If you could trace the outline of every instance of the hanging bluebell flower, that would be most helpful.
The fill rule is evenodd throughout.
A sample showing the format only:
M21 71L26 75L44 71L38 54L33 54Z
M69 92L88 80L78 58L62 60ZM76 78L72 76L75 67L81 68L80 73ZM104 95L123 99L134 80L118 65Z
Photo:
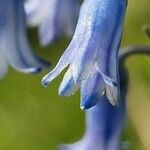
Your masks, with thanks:
M70 44L60 59L58 63L54 69L43 78L42 82L45 87L55 78L59 75L64 68L69 67L64 77L59 89L59 94L62 95L69 96L75 93L78 88L81 87L81 106L83 109L90 108L98 102L93 99L89 99L86 95L91 92L90 96L99 97L106 93L107 97L111 104L115 105L118 103L119 95L118 66L118 51L122 35L122 31L124 22L124 18L126 10L127 2L126 0L112 0L114 1L106 0L84 0L81 9L76 29L72 40ZM98 86L93 86L95 82L99 82ZM87 86L89 87L87 93Z
M35 55L30 48L28 44L28 41L26 35L26 24L24 11L23 6L24 1L22 0L0 0L0 51L1 55L0 64L0 75L3 76L7 71L8 63L14 68L19 71L26 73L35 73L39 71L44 67L50 66L49 65L49 63L42 60Z
M27 16L27 21L29 25L34 26L38 26L39 37L40 39L40 43L45 46L46 45L53 41L55 39L59 37L63 34L65 34L71 36L72 36L73 32L74 32L76 20L78 15L79 5L76 0L47 0L43 1L39 0L30 0L25 3L25 8Z

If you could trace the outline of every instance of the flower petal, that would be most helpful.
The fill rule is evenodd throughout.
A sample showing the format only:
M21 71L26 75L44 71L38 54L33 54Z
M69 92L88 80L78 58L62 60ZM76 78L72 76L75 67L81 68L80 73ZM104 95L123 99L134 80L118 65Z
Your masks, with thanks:
M97 104L100 99L105 92L105 86L101 75L98 71L94 70L92 70L90 76L86 80L82 81L81 90L81 100L80 107L83 109L87 109L92 107Z
M55 0L55 4L54 1L49 0L51 1L50 10L52 11L47 13L49 13L47 17L39 26L39 36L41 44L44 46L48 45L51 42L55 39L59 37L63 34L68 34L66 35L72 36L75 28L78 11L78 4L76 1L72 0Z
M95 42L97 37L97 34L93 35L88 37L90 38L86 38L82 43L78 51L79 51L79 52L74 59L75 60L71 63L71 67L75 69L72 70L73 77L75 81L75 82L79 82L79 83L83 80L87 78L91 72L91 71L94 66L94 60L95 62L97 48L98 42L97 43ZM84 39L85 37L80 37ZM95 34L93 33L92 33L90 34ZM86 30L85 32L87 32ZM86 36L88 36L87 34ZM88 39L88 43L87 41Z
M79 85L77 84L75 84L74 80L71 73L70 69L68 69L64 76L59 88L59 95L64 96L68 96L72 95L79 89Z
M112 105L117 105L119 102L119 98L120 96L118 91L119 87L119 85L116 85L118 84L114 82L116 81L112 81L114 80L110 78L105 75L100 71L96 64L96 68L101 75L101 78L102 76L104 83L105 81L105 87L106 95L108 99Z
M89 9L84 5L83 5L80 12L80 15L75 32L73 39L70 44L73 48L72 52L73 51L77 53L76 54L73 60L72 59L71 68L72 72L75 82L82 81L89 73L90 68L92 68L94 64L94 59L96 54L95 52L97 49L98 42L96 42L97 36L97 31L96 29L94 30L93 24L95 24L93 18L92 18L94 14L90 14L89 10L86 9ZM87 10L87 12L86 16L84 12L84 11ZM77 46L72 46L73 44ZM94 9L93 6L92 9Z
M60 33L55 29L56 27L54 23L54 13L52 16L52 14L50 15L39 25L38 32L40 44L44 46L48 45L50 43L54 40L56 32Z
M55 0L43 0L45 1L37 0L27 0L29 1L25 1L24 5L25 11L27 18L27 24L31 26L35 26L39 25L46 19L49 14L50 16L52 11L53 13L53 7L50 6L57 1Z
M101 73L106 84L106 93L110 101L113 105L117 104L117 102L119 95L120 91L119 90L118 63L118 52L122 35L122 31L124 19L124 17L126 9L126 1L121 1L120 3L116 1L116 2L109 1L105 2L103 0L102 4L103 2L104 8L103 13L108 14L100 21L103 21L99 24L101 25L100 28L103 29L103 36L100 41L101 41L100 45L100 49L97 54L96 65L96 69ZM110 22L111 24L111 25L109 24ZM109 12L108 10L109 8Z
M85 46L86 42L84 43L83 44L83 40L82 38L78 39L78 36L85 37L84 40L88 41L89 40L89 36L87 35L90 33L85 32L87 33L81 32L81 34L78 30L78 28L82 28L80 29L84 30L83 25L82 27L82 23L80 27L80 24L79 27L77 26L75 33L72 40L70 44L61 57L58 62L56 66L53 70L43 77L42 82L42 83L44 86L48 86L48 84L60 74L62 70L68 66L73 60L73 59L76 55L76 54L80 49L81 48Z
M40 71L43 67L45 67L49 66L49 63L46 62L37 57L32 51L29 47L28 44L25 29L25 18L23 8L23 1L21 0L13 0L10 2L5 4L9 5L8 6L7 17L5 30L7 31L6 36L6 54L9 61L12 66L17 70L27 73L36 72Z

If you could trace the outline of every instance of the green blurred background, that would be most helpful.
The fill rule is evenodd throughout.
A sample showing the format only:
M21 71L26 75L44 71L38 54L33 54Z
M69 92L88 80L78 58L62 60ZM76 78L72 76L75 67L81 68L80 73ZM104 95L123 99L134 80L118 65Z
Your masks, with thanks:
M53 66L47 70L37 75L25 75L17 72L10 68L8 74L0 83L0 150L56 150L58 145L61 143L72 143L81 138L84 132L84 112L79 109L79 93L69 98L59 97L57 94L57 89L62 78L63 74L62 74L47 88L42 87L40 83L41 79L56 63L69 42L68 38L63 38L44 49L39 47L37 35L34 30L29 31L29 36L33 49L35 49L38 54L52 62ZM150 56L135 56L128 59L126 63L130 74L130 83L128 95L128 113L126 125L122 139L129 142L129 150L150 150L150 68ZM143 24L150 24L150 0L129 0L128 11L126 21L124 36L122 44L122 47L137 44L143 44L150 45L150 40L147 39L143 33L142 28Z

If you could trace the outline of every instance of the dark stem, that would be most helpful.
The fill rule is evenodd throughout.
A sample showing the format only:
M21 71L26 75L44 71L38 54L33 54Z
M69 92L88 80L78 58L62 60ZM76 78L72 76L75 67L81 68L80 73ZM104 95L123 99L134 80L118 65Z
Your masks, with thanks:
M129 55L132 56L134 53L134 55L137 54L145 54L143 55L148 54L150 54L150 46L146 46L138 45L140 46L134 45L136 46L125 47L127 48L122 48L119 52L119 64L125 63L124 62Z

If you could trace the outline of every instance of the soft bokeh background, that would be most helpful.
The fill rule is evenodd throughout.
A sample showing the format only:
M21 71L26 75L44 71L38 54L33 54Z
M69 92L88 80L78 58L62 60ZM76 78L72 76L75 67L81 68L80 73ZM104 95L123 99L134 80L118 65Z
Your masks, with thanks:
M79 93L69 98L59 97L57 94L57 89L62 78L62 74L47 88L42 87L40 83L41 79L45 73L47 73L56 63L69 41L67 38L63 38L44 49L40 48L35 30L29 32L31 44L38 54L52 62L53 66L40 74L36 75L25 75L17 72L10 68L8 74L4 79L0 81L0 150L56 150L59 143L68 143L76 141L82 137L84 130L84 112L79 109ZM123 136L123 140L128 141L130 150L150 150L150 68L150 56L135 56L128 59L126 63L130 74L130 84L128 98L128 112L127 121ZM124 37L122 45L127 46L135 44L143 44L150 45L150 41L143 35L142 27L145 23L150 25L150 0L129 0L129 6L126 21Z

